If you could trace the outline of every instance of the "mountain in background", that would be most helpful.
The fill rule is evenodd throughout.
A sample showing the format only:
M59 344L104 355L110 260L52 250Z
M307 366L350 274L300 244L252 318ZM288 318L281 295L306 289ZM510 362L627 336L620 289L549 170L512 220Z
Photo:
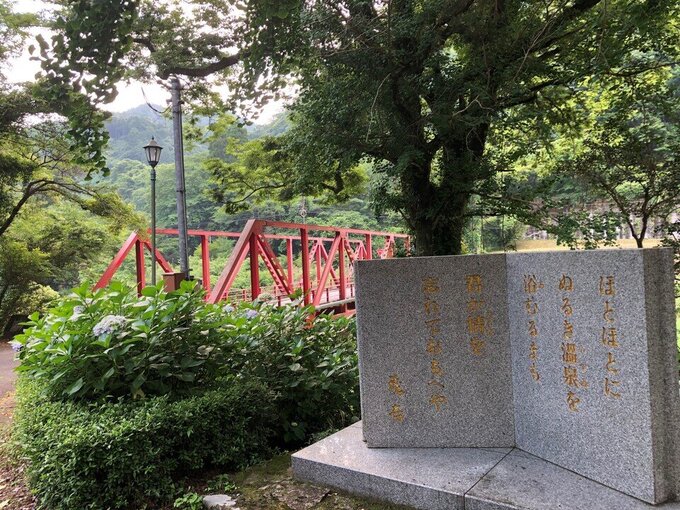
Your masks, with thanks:
M156 105L140 105L126 111L113 114L106 124L110 137L109 147L107 151L107 158L111 160L131 160L146 163L146 159L143 148L153 136L163 149L161 162L168 163L174 161L174 143L171 118L169 112L162 114L157 112L165 112L166 108ZM243 127L235 125L233 131L230 135L252 139L264 136L278 136L284 133L290 126L287 111L276 115L271 122L264 124L255 124ZM213 152L223 150L226 143L218 143L213 147L190 140L185 129L185 158L189 156L210 150L211 155L221 157L224 155ZM208 126L211 118L203 117L196 122L200 126Z

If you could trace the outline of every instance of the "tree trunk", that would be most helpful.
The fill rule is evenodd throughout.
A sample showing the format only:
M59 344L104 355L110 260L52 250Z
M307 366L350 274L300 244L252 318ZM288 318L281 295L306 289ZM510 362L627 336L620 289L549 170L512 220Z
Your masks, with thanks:
M436 185L430 182L429 161L412 164L402 175L403 194L406 199L405 213L407 221L415 233L415 251L418 256L456 255L462 253L462 244L463 234L467 219L465 215L470 196L469 192L462 189L451 191L449 186Z
M465 214L468 199L452 201L445 205L445 211L440 215L414 222L415 246L416 254L420 256L455 255L461 254L464 229L467 221Z
M482 162L488 124L481 124L472 129L454 133L450 133L443 145L440 156L437 160L441 177L438 183L431 182L431 167L435 155L423 151L413 158L401 175L402 195L405 201L404 211L408 222L415 234L415 252L420 256L457 255L463 252L463 234L468 220L467 209L477 181L491 177L483 167Z

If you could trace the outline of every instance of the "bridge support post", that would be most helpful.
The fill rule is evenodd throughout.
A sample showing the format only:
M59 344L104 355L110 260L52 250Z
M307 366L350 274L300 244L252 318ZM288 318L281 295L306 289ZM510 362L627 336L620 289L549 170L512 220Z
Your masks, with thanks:
M287 275L289 290L294 291L294 271L293 258L293 242L292 238L288 238L286 241L287 270Z
M201 241L202 273L203 287L207 293L210 293L210 268L209 247L210 239L207 235L203 235L200 237Z
M254 300L259 296L261 291L259 277L259 249L257 241L257 234L252 232L250 239L250 250L249 254L250 262L251 291L252 291L251 299Z
M346 299L346 288L347 284L346 280L345 261L345 253L346 249L345 242L345 235L341 232L337 232L336 234L340 239L338 248L339 264L339 300L342 301ZM347 308L347 304L341 304L341 312L345 312ZM332 260L328 260L328 264L332 264Z
M146 285L145 276L144 249L144 245L142 241L138 239L135 243L135 251L136 271L136 275L138 284L137 287L138 295L141 295L141 291Z
M311 300L310 291L311 287L310 280L310 271L309 248L308 231L304 227L300 229L302 262L302 281L303 301L305 305L309 305Z

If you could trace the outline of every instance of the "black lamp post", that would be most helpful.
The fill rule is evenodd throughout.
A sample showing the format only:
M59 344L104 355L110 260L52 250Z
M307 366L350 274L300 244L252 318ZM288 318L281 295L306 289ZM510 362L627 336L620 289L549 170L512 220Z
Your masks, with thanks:
M156 285L156 202L155 204L156 194L155 188L156 186L156 172L155 168L160 159L162 148L155 140L153 136L151 140L144 148L148 164L151 166L151 216L152 220L151 231L152 257L151 273L152 285Z

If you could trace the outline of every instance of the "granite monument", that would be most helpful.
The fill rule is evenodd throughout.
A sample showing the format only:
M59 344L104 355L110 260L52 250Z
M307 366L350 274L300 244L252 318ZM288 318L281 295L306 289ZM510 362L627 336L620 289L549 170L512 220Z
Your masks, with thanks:
M354 426L293 456L294 473L302 478L421 508L555 508L546 502L565 508L642 508L676 499L678 491L680 408L676 355L672 252L667 249L523 253L359 261L356 266L358 338L363 428ZM511 479L533 488L537 496L532 502L513 493ZM608 501L620 501L623 506L606 507ZM663 507L680 508L680 504L669 503ZM568 497L569 491L579 492L579 497ZM588 507L584 495L593 496Z

